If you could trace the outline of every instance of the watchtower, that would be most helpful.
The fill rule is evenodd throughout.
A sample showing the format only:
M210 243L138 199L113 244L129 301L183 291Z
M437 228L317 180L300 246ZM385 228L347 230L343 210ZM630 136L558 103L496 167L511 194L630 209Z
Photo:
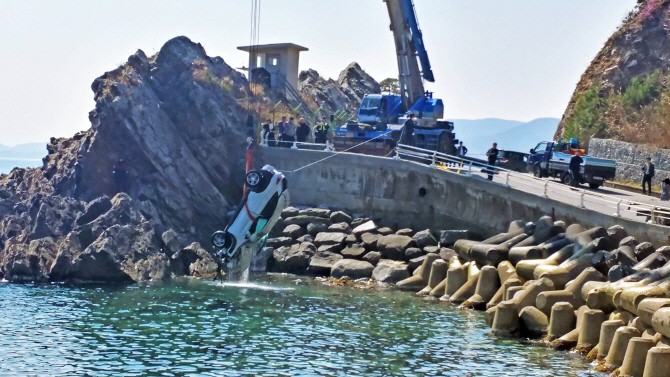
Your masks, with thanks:
M299 65L299 58L300 52L308 51L307 48L291 43L281 43L279 44L271 44L252 46L239 46L238 50L249 52L249 79L251 79L253 70L257 68L263 68L270 73L272 86L282 85L284 81L288 82L293 88L297 89L298 85Z

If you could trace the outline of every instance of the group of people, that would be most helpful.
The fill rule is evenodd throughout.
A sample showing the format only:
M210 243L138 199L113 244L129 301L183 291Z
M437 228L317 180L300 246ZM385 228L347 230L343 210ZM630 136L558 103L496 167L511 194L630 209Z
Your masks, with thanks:
M280 122L275 126L269 118L262 126L262 131L261 135L264 142L271 147L278 146L288 148L292 147L295 142L304 143L312 141L318 144L326 144L329 137L332 132L325 116L313 127L308 124L303 117L300 118L297 125L294 122L294 117L283 116Z

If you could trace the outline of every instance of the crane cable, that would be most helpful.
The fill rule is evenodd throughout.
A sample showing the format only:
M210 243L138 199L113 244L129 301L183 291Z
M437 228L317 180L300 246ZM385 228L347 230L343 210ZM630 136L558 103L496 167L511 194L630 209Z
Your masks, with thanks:
M250 34L250 56L255 58L254 66L258 64L258 50L260 34L260 14L261 0L252 0L251 15L251 19L250 23L251 27ZM250 87L256 84L252 84L252 69L250 63L249 72L249 77ZM247 106L247 110L251 110L250 96L248 96Z

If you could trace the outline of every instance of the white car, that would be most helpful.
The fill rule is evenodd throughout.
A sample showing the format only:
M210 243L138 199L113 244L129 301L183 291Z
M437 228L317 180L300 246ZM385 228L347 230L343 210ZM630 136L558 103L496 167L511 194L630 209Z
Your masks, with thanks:
M279 218L282 212L289 204L290 199L285 175L266 164L262 169L249 171L246 175L245 183L249 191L238 207L237 211L228 224L225 230L215 232L212 236L212 243L221 250L215 254L229 262L234 258L239 258L238 254L243 247L252 245L259 242L262 238L268 234Z

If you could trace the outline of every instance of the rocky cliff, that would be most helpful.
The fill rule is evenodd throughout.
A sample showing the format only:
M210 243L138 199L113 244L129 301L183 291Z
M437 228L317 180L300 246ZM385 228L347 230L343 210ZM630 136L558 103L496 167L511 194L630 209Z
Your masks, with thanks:
M247 80L218 57L208 57L202 47L183 36L167 42L155 56L147 57L141 50L129 57L126 63L96 79L92 85L96 105L90 113L91 128L70 138L52 139L41 169L16 169L0 178L0 275L9 280L74 280L137 281L168 278L172 273L209 274L217 267L198 243L182 250L186 242L197 241L207 245L212 231L226 226L226 214L241 198L245 136L244 129L248 112L239 103L252 96ZM127 161L129 178L126 192L117 195L112 176L112 167L119 158ZM74 166L78 155L82 156L80 172L75 176Z
M354 62L348 65L340 74L337 80L323 78L318 72L312 69L301 72L299 78L299 91L303 98L311 107L316 108L323 106L324 113L332 114L339 110L346 110L351 116L356 114L362 98L367 94L380 93L380 84L362 69L359 64Z
M667 115L670 111L670 90L668 86L670 69L670 0L639 0L635 9L625 18L621 27L613 34L582 76L570 101L556 132L556 137L581 137L585 145L590 137L607 138L630 142L652 144L658 146L670 146L670 121Z

